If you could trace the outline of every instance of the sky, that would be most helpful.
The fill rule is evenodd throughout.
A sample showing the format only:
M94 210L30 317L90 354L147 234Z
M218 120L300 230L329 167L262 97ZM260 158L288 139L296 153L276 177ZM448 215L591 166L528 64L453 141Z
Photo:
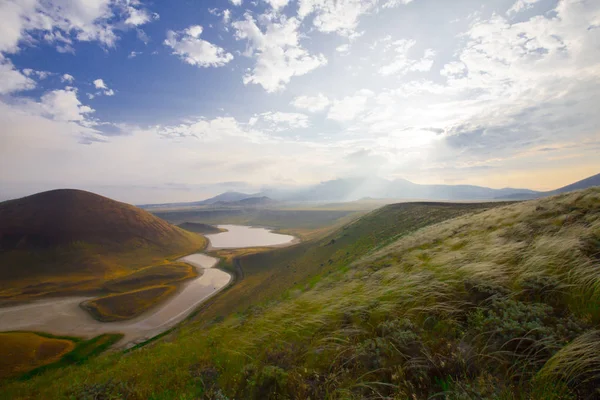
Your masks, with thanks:
M111 0L1 0L0 11L0 200L62 187L86 189L124 201L142 203L197 200L228 190L252 192L261 188L305 186L336 178L367 176L409 180L416 183L471 184L497 188L510 187L550 190L600 172L600 0L199 0L171 1Z

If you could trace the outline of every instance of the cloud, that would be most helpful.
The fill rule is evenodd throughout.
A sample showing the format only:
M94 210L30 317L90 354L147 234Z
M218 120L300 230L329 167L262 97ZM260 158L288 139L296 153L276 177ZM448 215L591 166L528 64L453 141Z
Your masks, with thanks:
M341 55L346 55L349 53L350 49L350 45L348 44L343 44L338 46L337 45L336 50L337 52L343 54Z
M231 11L228 9L224 9L222 13L223 22L224 24L228 24L230 22L231 16Z
M64 73L61 78L61 82L73 83L72 82L74 81L74 77L72 75Z
M108 89L108 88L102 79L97 79L93 81L95 88L100 89Z
M390 45L394 53L392 61L379 68L378 72L382 75L402 75L412 71L418 71L425 72L430 70L433 64L433 59L435 56L435 52L431 49L426 49L424 55L421 59L411 59L408 55L409 51L413 48L416 43L414 40L401 39L393 42Z
M36 86L36 83L29 77L15 69L14 65L0 54L0 94L7 94L20 91L32 89Z
M180 32L170 31L167 32L167 38L163 43L173 49L172 54L178 55L182 60L191 65L202 67L222 67L233 59L233 55L227 52L222 48L200 38L203 31L203 27L198 25L193 25Z
M131 51L128 56L127 58L130 59L134 58L141 54L142 54L142 52L132 51Z
M244 84L252 83L261 85L268 93L282 90L292 77L304 75L319 67L327 64L327 60L323 54L315 55L311 54L299 44L300 36L298 30L301 22L295 18L286 18L285 16L265 21L263 25L264 31L258 26L256 22L250 15L246 15L246 19L232 24L236 31L235 35L238 40L248 40L247 55L254 57L256 61L253 69L244 75L243 80Z
M323 110L330 105L330 101L326 96L320 93L315 96L299 96L294 99L291 104L295 107L300 109L304 109L310 112L317 112Z
M335 32L343 36L350 36L356 29L360 16L372 10L377 3L377 0L299 0L298 17L303 19L311 15L315 15L312 22L315 28L322 32L329 33Z
M85 121L87 114L93 113L94 111L91 107L83 105L77 98L77 91L72 88L52 91L42 95L40 104L45 113L50 115L54 120L61 121L70 121L81 122Z
M263 0L267 3L276 11L278 11L283 8L288 4L289 0Z
M36 77L41 80L45 79L51 75L53 75L53 73L46 71L41 71L35 70L28 68L22 70L23 74L24 74L29 77Z
M541 0L517 0L511 7L507 12L508 15L515 14L527 9L532 8L534 4L539 2Z
M326 118L342 122L353 121L359 114L365 110L368 99L375 95L372 91L363 89L351 96L347 96L340 100L335 100L332 105Z
M243 0L230 0L231 3L235 6L240 6L242 4Z
M118 31L127 29L128 26L137 26L150 21L149 13L137 2L129 2L125 0L94 0L78 1L56 0L25 0L3 2L0 8L0 18L3 22L0 26L0 52L16 53L22 44L31 43L42 40L52 43L58 42L57 49L62 52L73 52L72 41L97 41L106 46L110 47L114 46L118 37Z
M129 15L125 21L125 24L135 26L137 26L145 24L153 19L158 19L158 14L154 13L155 14L150 14L150 12L144 9L137 9L131 6L127 6L127 11Z
M97 79L93 81L94 86L96 89L100 89L100 91L95 93L96 97L98 95L114 96L114 92L113 90L108 88L104 81L101 79ZM92 97L89 98L91 99L94 97L93 94Z
M261 126L265 129L270 131L281 132L293 129L297 129L306 128L310 125L309 120L307 115L299 113L279 112L273 112L271 111L256 115L250 120L249 124L252 126Z

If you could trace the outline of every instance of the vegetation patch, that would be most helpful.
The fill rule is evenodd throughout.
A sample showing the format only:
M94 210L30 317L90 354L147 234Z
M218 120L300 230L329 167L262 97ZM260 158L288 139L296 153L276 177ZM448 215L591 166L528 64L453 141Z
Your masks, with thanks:
M75 343L71 340L46 337L30 332L6 332L0 334L0 379L15 376L32 370L41 366L55 362L75 348Z
M155 305L162 301L175 292L176 287L171 285L161 285L128 292L110 295L83 302L82 307L92 314L92 316L102 322L110 322L126 320L140 315L148 310Z
M171 284L199 276L196 268L188 264L179 262L165 264L152 266L144 268L127 275L109 281L103 286L108 290L114 292L126 292L145 287Z
M192 232L202 234L213 234L217 233L226 232L226 230L212 225L200 223L185 222L178 225L177 226L182 229Z

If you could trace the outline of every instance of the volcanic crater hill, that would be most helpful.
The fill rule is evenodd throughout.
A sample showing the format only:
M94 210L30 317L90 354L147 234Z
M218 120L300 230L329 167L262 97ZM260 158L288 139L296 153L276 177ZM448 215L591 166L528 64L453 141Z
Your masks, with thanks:
M19 286L15 281L27 282L34 281L40 282L41 278L68 278L81 282L93 277L110 278L165 259L197 250L205 244L205 240L196 234L182 230L139 208L82 190L61 189L54 190L0 203L0 282L13 281L12 290Z

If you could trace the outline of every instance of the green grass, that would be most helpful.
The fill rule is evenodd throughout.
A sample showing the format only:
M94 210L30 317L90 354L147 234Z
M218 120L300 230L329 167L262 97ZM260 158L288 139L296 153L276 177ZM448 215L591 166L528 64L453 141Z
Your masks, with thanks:
M278 298L286 292L311 287L333 271L345 268L353 261L378 248L422 227L467 213L476 212L500 205L495 203L458 204L452 203L402 203L386 206L369 214L368 217L352 221L323 237L306 241L295 246L264 251L243 250L237 260L244 272L244 279L216 298L211 305L198 314L197 318L206 321L225 316L233 312L239 312L268 299ZM231 251L218 251L215 255L226 258L220 267L234 271L231 260L227 256Z
M167 399L219 398L224 399L354 399L377 398L412 399L590 399L598 397L599 378L600 270L598 264L600 229L600 189L596 188L539 200L497 207L426 225L440 211L424 216L422 209L407 221L408 215L393 219L394 207L373 212L354 224L364 227L353 241L343 237L343 229L320 245L322 249L344 244L344 252L334 251L328 255L333 260L324 274L310 274L281 300L257 304L244 312L232 313L207 327L205 323L188 323L161 341L127 354L106 354L81 366L51 371L27 382L11 382L2 389L5 398L82 398L93 393L96 398ZM405 223L405 231L384 233L382 227ZM314 257L322 252L313 244ZM344 260L347 251L357 255Z

